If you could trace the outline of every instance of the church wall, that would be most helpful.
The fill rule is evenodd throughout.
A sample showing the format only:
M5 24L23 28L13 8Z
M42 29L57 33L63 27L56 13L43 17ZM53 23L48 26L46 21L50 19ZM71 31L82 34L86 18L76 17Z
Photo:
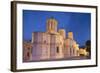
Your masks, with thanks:
M57 53L57 46L56 49L56 58L63 58L64 56L63 50L64 46L64 42L63 35L62 37L59 33L57 36L56 34L56 41L59 51Z
M41 59L42 53L41 45L40 42L42 38L41 33L37 32L36 33L35 31L34 36L31 36L34 38L33 45L32 54L33 60L37 60Z
M66 45L65 50L66 52L65 57L72 57L79 56L79 52L78 51L79 49L75 41L71 39L67 38L69 39L66 39L65 44Z
M34 37L33 35L34 38L33 49L32 53L33 51L33 60L39 60L40 58L40 60L44 59L48 59L50 55L49 52L50 47L49 44L50 40L48 39L50 38L49 35L43 32L38 32L34 33Z
M63 43L62 37L59 35L58 35L54 34L56 35L51 35L50 39L51 38L50 42L51 40L50 45L50 55L52 59L61 58L63 58L63 45L62 41ZM61 44L61 43L62 43L62 44Z
M42 51L42 59L49 59L50 57L50 35L46 33L43 33L42 42L43 42L41 47Z
M55 35L50 35L50 57L51 59L55 59L56 53L56 47L57 45Z
M70 42L69 44L70 40L68 39L66 39L65 42L64 55L65 59L66 57L70 57Z
M23 47L24 48L23 51L23 59L24 63L26 61L31 61L32 59L32 44L28 42L24 42Z

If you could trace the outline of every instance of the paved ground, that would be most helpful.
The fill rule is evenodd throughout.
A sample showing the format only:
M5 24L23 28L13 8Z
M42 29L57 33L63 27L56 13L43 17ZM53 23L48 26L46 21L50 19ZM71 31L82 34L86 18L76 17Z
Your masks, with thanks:
M57 61L70 60L83 60L90 59L88 57L84 56L75 56L77 57L72 57L59 59L53 59L41 60L36 60L26 61L29 62L42 62L45 61L43 62L48 61Z

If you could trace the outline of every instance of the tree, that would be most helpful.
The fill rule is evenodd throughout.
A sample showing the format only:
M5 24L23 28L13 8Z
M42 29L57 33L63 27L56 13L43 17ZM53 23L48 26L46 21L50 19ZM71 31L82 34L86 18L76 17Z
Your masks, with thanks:
M85 46L86 44L86 51L89 52L89 59L91 55L91 41L89 40L87 40Z

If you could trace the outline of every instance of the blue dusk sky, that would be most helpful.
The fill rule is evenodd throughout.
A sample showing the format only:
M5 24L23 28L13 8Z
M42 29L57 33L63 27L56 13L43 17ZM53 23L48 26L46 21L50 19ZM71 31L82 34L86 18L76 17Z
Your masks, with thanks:
M52 17L56 19L58 22L58 29L65 29L66 31L66 35L67 37L67 33L70 31L72 31L74 36L74 38L80 46L86 45L85 44L86 41L91 39L91 15L90 13L84 13L68 12L57 12L53 11L55 12L51 11L41 11L27 10L23 10L23 39L26 40L31 40L32 38L32 32L46 32L46 20Z

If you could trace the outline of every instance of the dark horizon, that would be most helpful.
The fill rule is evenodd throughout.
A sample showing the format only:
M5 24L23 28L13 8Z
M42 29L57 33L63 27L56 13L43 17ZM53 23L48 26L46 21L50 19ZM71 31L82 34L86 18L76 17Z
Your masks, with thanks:
M72 31L74 36L74 38L80 46L84 46L86 41L91 39L91 27L90 29L91 25L91 14L89 13L84 13L68 12L56 12L52 11L54 12L50 11L39 11L27 10L23 10L23 26L24 24L23 29L23 39L26 40L31 40L32 36L32 32L45 32L46 30L46 20L50 18L51 17L55 18L58 22L58 29L65 29L66 31L66 35L67 37L67 33L70 31Z

